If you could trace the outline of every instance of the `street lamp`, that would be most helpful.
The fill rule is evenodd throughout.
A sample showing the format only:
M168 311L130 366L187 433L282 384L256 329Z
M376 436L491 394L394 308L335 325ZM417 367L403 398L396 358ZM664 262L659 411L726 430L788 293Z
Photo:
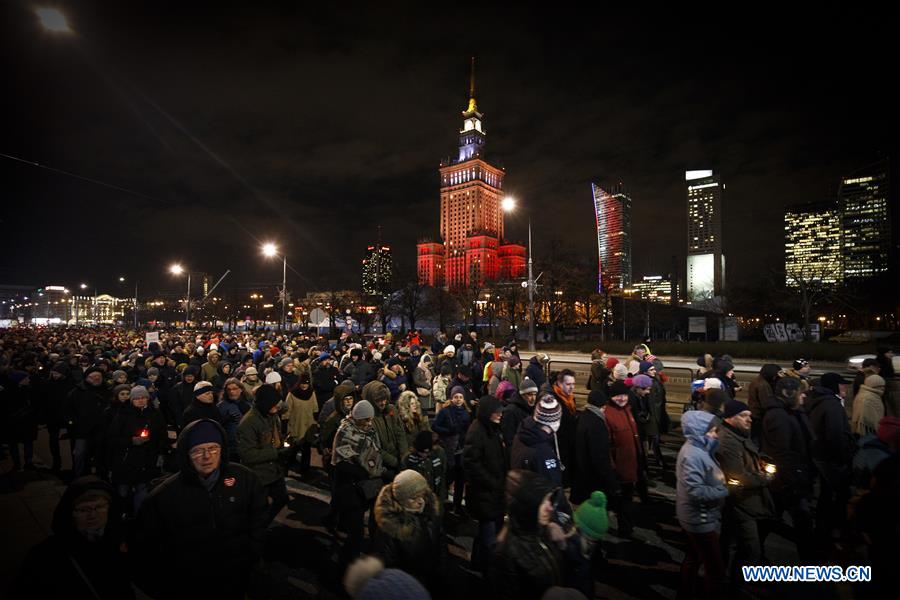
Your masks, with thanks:
M56 33L72 33L65 16L59 10L48 8L39 8L35 10L41 24L45 30Z
M171 274L179 276L185 273L187 274L187 285L185 305L185 328L188 328L188 324L190 316L190 299L191 279L191 275L190 271L186 271L181 265L176 263L171 266L169 270Z
M526 286L528 291L529 309L529 331L528 348L529 352L535 352L535 324L534 301L534 291L535 281L533 275L532 246L531 220L529 215L528 224L528 278ZM516 200L510 196L505 196L501 202L501 206L504 212L510 213L514 211L516 207Z
M134 324L135 331L139 330L138 329L138 285L136 280L135 285L133 302ZM119 283L125 283L127 279L123 276L119 276Z
M282 307L281 318L281 330L284 331L286 324L286 317L285 315L287 299L286 280L286 256L282 256L283 264L283 277L281 290L279 295ZM263 255L269 258L278 258L278 247L273 243L265 243L262 248Z

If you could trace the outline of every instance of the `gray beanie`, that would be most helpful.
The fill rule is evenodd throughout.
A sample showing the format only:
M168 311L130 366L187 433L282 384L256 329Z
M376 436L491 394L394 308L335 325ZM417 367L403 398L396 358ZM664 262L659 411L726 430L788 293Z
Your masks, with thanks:
M130 394L130 399L133 400L137 398L143 397L149 399L150 396L148 390L144 386L136 385L131 389Z
M522 382L519 389L519 394L533 393L537 393L538 389L537 385L536 385L531 378L525 377Z
M370 418L374 418L374 408L370 402L366 400L362 400L352 407L351 416L354 420L361 420Z

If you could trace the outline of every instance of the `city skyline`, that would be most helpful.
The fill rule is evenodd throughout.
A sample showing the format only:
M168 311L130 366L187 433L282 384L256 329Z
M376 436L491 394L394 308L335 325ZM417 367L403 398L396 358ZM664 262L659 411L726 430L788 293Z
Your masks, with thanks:
M523 205L521 213L506 219L507 238L525 240L528 214L534 219L535 261L558 241L583 257L596 256L596 230L584 198L587 184L613 172L639 201L633 210L634 273L668 272L673 254L684 265L683 170L708 164L728 182L729 202L723 225L729 248L728 275L747 283L766 265L783 265L783 212L786 205L823 198L838 178L892 150L893 140L880 124L891 112L878 88L833 89L833 73L851 70L861 80L879 72L884 36L849 32L855 43L836 48L817 28L797 27L808 15L788 11L778 23L766 22L769 46L750 51L752 35L710 28L703 43L686 39L677 30L627 17L599 43L590 41L588 21L532 15L504 15L489 7L484 17L496 25L492 37L430 21L421 9L404 14L408 38L388 43L378 32L391 21L386 15L330 7L313 18L250 7L209 11L201 3L179 12L174 22L164 6L137 3L129 6L76 7L68 15L77 34L69 39L40 32L33 14L23 5L4 5L4 58L15 94L6 98L4 154L91 179L87 181L8 158L1 159L8 200L16 207L2 218L8 247L29 251L3 253L0 281L16 284L105 280L111 289L121 273L153 290L179 287L158 263L178 262L212 274L232 267L235 280L279 281L279 268L258 259L259 241L275 240L288 258L288 288L294 290L357 287L359 250L374 239L371 223L383 223L403 273L415 272L414 243L423 232L435 232L436 158L447 155L446 130L459 124L447 101L465 104L470 55L479 56L479 105L490 106L491 153L510 174L503 187ZM79 248L75 272L52 241L98 240ZM827 7L816 18L823 23L844 17ZM244 23L236 36L219 35L233 23ZM796 66L812 47L818 62ZM621 44L639 29L640 44ZM339 21L352 25L338 32L328 24Z

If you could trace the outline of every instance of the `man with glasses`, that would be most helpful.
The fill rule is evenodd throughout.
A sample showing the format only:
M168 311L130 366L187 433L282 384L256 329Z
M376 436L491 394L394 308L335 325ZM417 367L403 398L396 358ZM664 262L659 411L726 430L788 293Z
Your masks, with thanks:
M268 508L265 492L254 473L242 465L228 462L228 448L224 431L218 423L207 418L187 425L179 436L177 444L179 471L169 477L151 492L138 514L131 550L138 564L146 566L136 574L140 589L152 597L181 597L196 596L224 598L244 598L252 568L261 556L265 529L268 523ZM227 573L228 577L207 575Z

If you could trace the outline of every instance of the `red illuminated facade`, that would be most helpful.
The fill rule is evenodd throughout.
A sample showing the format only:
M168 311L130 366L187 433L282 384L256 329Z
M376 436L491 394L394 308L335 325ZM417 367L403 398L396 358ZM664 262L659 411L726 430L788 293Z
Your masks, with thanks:
M464 120L462 129L459 133L459 152L456 159L444 162L440 167L440 227L441 243L423 242L418 245L418 272L420 284L458 289L472 285L481 285L488 281L523 277L525 271L524 246L503 241L504 225L501 203L503 196L502 187L505 171L485 161L483 157L485 134L482 125L483 114L478 111L474 93L474 59L468 107L462 114Z

